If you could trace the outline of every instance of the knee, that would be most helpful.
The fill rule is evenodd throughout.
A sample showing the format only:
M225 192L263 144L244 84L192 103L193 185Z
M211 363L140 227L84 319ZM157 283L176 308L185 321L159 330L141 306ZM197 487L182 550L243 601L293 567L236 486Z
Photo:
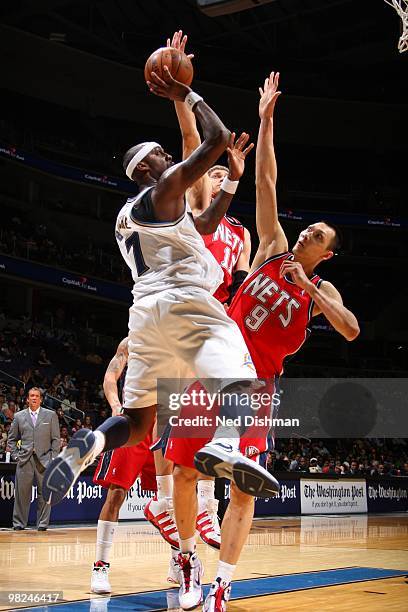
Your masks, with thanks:
M182 466L175 466L173 473L173 478L175 487L195 487L198 477L198 472L195 470L190 468L186 468Z
M106 499L105 504L110 511L119 511L126 497L126 493L127 493L125 489L121 487L110 488Z

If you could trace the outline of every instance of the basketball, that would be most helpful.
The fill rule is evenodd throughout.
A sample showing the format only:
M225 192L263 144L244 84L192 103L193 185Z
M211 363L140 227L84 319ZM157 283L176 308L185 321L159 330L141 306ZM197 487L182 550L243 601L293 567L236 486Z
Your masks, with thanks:
M193 79L193 67L191 61L184 52L172 47L163 47L153 52L147 60L145 65L144 74L146 81L151 81L151 73L154 72L162 79L164 75L163 68L167 66L173 78L179 82L189 86Z

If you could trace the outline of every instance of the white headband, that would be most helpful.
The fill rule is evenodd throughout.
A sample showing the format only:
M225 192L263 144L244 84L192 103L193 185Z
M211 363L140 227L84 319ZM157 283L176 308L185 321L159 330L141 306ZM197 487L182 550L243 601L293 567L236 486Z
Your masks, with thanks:
M128 164L126 170L126 175L132 180L132 175L136 167L153 149L157 147L161 147L161 145L156 142L146 142L142 147L133 157Z

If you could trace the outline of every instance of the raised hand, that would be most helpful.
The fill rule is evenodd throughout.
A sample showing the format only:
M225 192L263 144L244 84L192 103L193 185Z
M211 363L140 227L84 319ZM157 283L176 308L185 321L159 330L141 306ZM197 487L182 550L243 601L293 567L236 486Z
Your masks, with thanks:
M167 98L174 101L184 101L187 95L192 89L186 85L175 80L172 76L167 66L164 66L163 71L163 79L158 76L155 72L151 72L151 81L146 81L150 91L156 95Z
M182 29L174 33L172 39L168 38L166 47L172 47L177 49L185 53L185 49L188 39L187 35L183 35ZM187 56L191 61L194 57L194 54L188 54Z
M227 150L229 170L229 180L239 180L244 171L246 157L254 146L253 142L246 146L250 138L248 134L244 132L239 137L235 142L235 133L231 133L230 140Z
M290 274L292 280L299 288L306 289L313 285L309 279L304 271L303 266L298 262L291 260L286 259L282 264L280 268L279 275L282 279L286 274Z
M269 77L265 78L264 87L259 87L260 98L259 105L259 115L261 120L271 118L273 114L276 101L281 93L278 89L280 72L271 72Z

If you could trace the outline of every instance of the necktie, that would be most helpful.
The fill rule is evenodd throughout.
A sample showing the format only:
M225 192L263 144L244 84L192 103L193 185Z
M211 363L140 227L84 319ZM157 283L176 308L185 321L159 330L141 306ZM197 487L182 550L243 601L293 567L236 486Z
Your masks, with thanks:
M32 412L31 414L32 418L33 426L35 426L37 417L37 413L36 412Z

